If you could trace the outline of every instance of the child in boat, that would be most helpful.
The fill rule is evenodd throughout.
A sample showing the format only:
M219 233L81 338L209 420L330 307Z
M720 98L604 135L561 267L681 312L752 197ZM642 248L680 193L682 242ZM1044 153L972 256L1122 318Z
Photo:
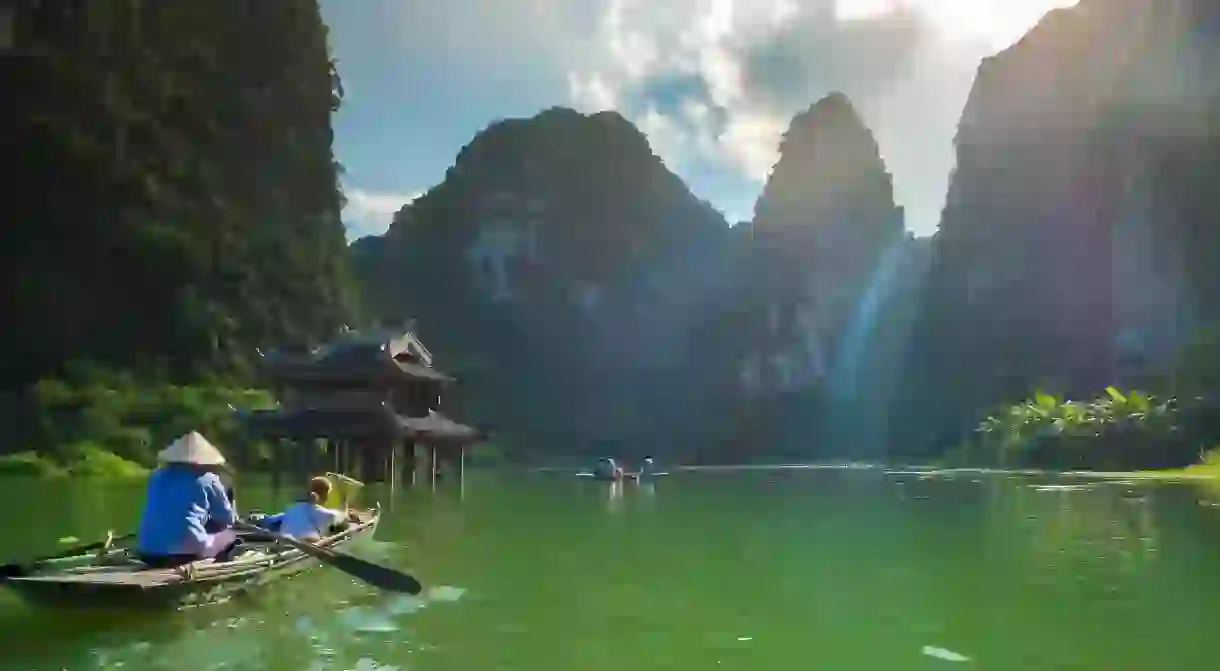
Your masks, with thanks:
M306 498L294 504L281 513L263 518L259 521L259 525L269 529L276 529L278 533L298 539L314 542L325 536L330 535L332 527L341 523L350 516L350 511L339 511L322 505L328 498L333 488L331 481L324 476L316 476L309 481Z

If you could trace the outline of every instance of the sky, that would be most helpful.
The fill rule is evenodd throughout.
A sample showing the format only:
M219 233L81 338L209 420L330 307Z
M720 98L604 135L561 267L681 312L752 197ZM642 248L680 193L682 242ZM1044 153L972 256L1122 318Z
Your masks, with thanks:
M461 148L495 119L527 117L552 106L567 106L586 112L616 109L646 132L655 153L699 195L724 212L730 223L748 219L777 154L778 139L793 117L833 90L846 93L873 130L895 184L895 198L906 210L907 228L920 236L934 233L954 162L953 137L980 60L1013 44L1051 8L1073 4L1075 0L444 0L321 0L345 91L344 105L335 118L335 152L346 169L343 181L348 204L343 213L351 239L384 232L394 211L439 182Z

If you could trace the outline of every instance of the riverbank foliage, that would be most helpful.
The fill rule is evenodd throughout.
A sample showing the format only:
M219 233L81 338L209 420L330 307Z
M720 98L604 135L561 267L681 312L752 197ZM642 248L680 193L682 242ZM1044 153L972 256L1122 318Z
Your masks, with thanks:
M1137 390L1122 392L1110 386L1101 397L1086 401L1066 400L1050 394L1037 393L1031 398L1001 409L982 421L973 438L960 447L953 456L953 461L966 464L1016 468L1033 468L1116 471L1184 467L1199 461L1207 440L1197 429L1197 409L1191 406L1182 407L1175 399L1160 399Z
M233 408L267 407L273 403L269 393L217 381L192 385L140 379L130 374L77 364L66 377L39 381L19 402L22 406L13 413L22 419L8 447L12 452L0 457L0 473L118 477L140 475L155 463L156 453L173 439L191 430L200 430L224 449L228 458L240 467L258 468L270 457L266 446L245 441Z
M20 2L6 15L9 38L3 48L12 84L0 115L10 155L21 159L0 207L6 263L0 265L0 285L10 289L0 349L9 355L0 382L0 419L6 427L0 470L46 474L133 473L150 464L156 449L173 433L204 426L221 445L230 441L227 405L246 406L263 394L246 390L257 348L325 340L357 318L357 295L349 267L331 119L343 96L317 0L239 0L132 2L125 0L92 0L86 3ZM88 361L132 374L78 375L73 361Z

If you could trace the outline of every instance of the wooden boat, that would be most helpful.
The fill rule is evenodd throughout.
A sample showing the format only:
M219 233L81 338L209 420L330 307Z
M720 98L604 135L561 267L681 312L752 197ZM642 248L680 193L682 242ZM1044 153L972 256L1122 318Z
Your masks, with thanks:
M617 482L641 480L641 473L631 472L625 472L617 477L605 476L590 472L576 472L576 476L604 482ZM642 479L646 481L656 477L667 476L669 472L656 472L646 475L644 475Z
M174 568L152 568L137 560L130 545L134 540L134 534L123 538L125 544L98 549L80 545L54 557L46 558L23 565L9 565L0 577L0 583L32 603L76 607L180 607L202 605L224 599L275 579L317 566L320 562L257 531L239 532L242 550L229 561L202 560ZM342 550L365 538L371 538L380 518L379 508L358 512L356 521L350 521L339 531L318 541L319 546Z

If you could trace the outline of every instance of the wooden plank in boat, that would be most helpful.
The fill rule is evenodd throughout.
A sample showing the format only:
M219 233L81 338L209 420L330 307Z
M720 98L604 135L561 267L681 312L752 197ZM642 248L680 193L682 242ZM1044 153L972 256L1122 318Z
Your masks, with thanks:
M130 571L119 573L100 573L80 574L62 573L58 574L27 576L11 579L15 582L68 583L80 583L106 585L125 585L147 587L158 587L183 581L183 576L171 571L159 571L145 570L143 571Z

